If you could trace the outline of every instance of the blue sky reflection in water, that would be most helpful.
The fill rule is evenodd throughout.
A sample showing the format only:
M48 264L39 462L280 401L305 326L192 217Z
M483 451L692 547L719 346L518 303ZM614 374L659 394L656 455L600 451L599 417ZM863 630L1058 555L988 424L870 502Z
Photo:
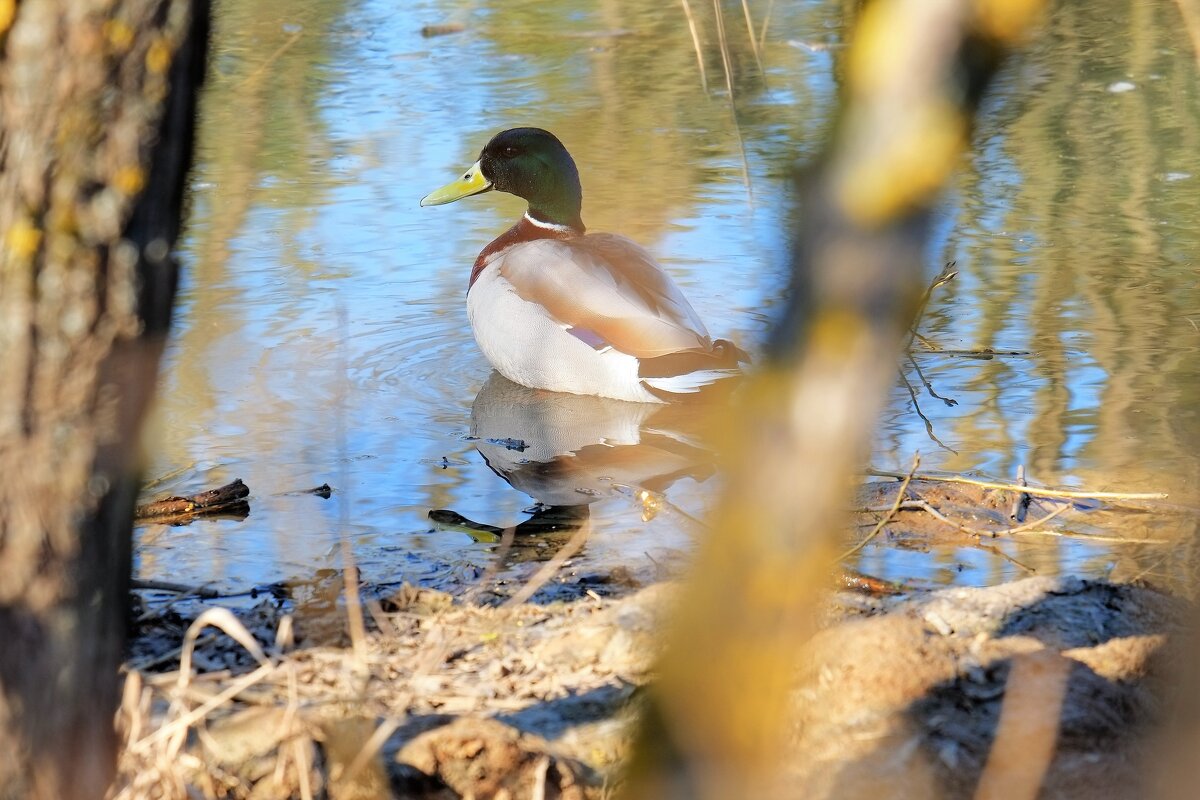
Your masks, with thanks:
M521 213L521 201L498 193L424 210L417 200L471 163L490 134L517 124L536 124L559 133L580 164L589 227L626 233L651 249L683 287L712 332L756 347L781 299L788 164L818 152L833 98L841 4L816 2L774 11L764 48L765 84L756 72L738 7L728 26L745 163L738 146L709 10L698 12L709 93L705 95L681 8L655 2L415 2L399 12L385 2L247 3L221 3L184 257L186 276L157 416L150 431L152 494L196 490L241 476L253 489L250 517L139 531L139 576L241 588L340 565L339 534L347 535L367 579L447 582L474 577L495 546L429 523L429 509L447 509L494 526L518 523L535 501L499 478L511 449L482 458L471 438L473 405L494 424L495 397L475 401L490 372L471 337L463 305L467 274L477 251ZM957 258L960 278L935 293L921 331L943 347L1033 350L1035 355L978 360L916 354L913 358L945 403L929 394L910 365L905 374L946 450L932 441L899 379L878 437L876 465L903 469L920 449L925 467L1011 476L1019 463L1046 483L1195 494L1200 295L1195 264L1200 183L1187 156L1200 134L1195 80L1184 41L1139 43L1129 52L1101 39L1088 20L1061 16L1093 49L1075 52L1039 38L1029 59L1009 70L987 109L961 179L940 212L928 271ZM704 461L671 462L705 425L696 419L647 419L609 408L551 410L525 410L500 422L577 450L594 436L589 473L566 476L583 488L628 474L663 488L674 507L644 522L641 507L620 494L592 505L593 534L578 567L601 570L620 563L645 574L689 547L688 515L703 516L718 489ZM1019 575L1002 557L964 546L938 549L869 548L859 566L884 577L981 584ZM1108 572L1127 556L1108 547L1050 540L1004 547L1044 570ZM461 33L425 39L422 25L460 21ZM336 489L331 500L290 493L326 482ZM1171 99L1172 111L1138 125L1136 114ZM569 418L595 421L588 431L563 431ZM1134 91L1109 91L1118 78L1135 83Z

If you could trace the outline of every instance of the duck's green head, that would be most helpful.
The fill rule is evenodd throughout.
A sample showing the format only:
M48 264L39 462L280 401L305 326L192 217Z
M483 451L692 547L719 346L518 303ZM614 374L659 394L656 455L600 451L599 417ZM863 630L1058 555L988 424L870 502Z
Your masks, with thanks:
M481 152L479 160L458 179L421 199L421 206L442 204L494 189L516 195L529 201L529 215L540 221L583 229L580 217L582 193L576 165L564 146L553 134L539 128L515 128L501 132L491 139Z

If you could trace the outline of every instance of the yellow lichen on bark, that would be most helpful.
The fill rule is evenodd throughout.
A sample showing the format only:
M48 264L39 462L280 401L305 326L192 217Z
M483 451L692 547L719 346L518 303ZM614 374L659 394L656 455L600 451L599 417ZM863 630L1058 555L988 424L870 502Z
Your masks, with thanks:
M172 59L171 48L164 39L158 38L148 48L145 61L147 70L150 74L157 75L164 74L169 67Z
M126 195L134 195L141 191L145 184L145 172L138 165L127 165L118 169L113 177L113 186L120 192Z
M5 243L13 259L20 261L25 261L32 257L37 252L42 240L42 231L34 226L26 219L20 219L10 228L5 237Z

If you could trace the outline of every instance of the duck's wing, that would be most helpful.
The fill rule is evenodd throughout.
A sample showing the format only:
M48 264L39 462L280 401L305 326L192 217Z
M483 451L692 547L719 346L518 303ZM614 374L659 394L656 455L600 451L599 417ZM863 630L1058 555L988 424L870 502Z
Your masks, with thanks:
M574 335L598 349L607 346L639 358L651 358L684 351L710 351L709 333L678 287L646 251L626 237L610 234L590 234L566 240L540 239L516 245L501 258L500 271L521 298L539 304Z

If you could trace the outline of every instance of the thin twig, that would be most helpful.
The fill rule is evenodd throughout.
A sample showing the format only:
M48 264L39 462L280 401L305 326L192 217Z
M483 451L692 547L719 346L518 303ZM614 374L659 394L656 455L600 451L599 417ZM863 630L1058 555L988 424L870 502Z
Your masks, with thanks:
M346 607L348 629L357 668L364 681L367 671L366 629L360 590L360 574L348 533L350 529L349 509L352 499L348 495L340 505L339 545L342 564L343 590ZM348 385L348 381L341 381L336 395L335 436L339 453L344 455L347 451L346 416L348 404L344 387ZM337 352L338 372L345 377L349 375L348 359L345 343L348 339L348 313L345 305L339 302L336 308L338 329L341 333ZM348 459L342 457L341 462L341 485L347 487L351 485L348 478Z
M701 45L695 21L688 0L681 0L696 54L697 60L703 91L707 95L709 91Z
M911 349L913 341L917 336L917 329L924 316L928 304L935 289L951 280L958 275L955 261L949 261L925 289L921 298L909 329L910 337L905 349Z
M130 750L134 752L144 752L152 745L189 727L195 722L205 717L208 713L232 699L246 689L268 677L276 667L272 664L267 663L236 681L210 700L193 710L165 724L142 739L131 745Z
M194 463L189 465L181 466L171 470L153 479L147 481L143 483L142 490L147 491L162 485L186 473L190 470L194 469Z
M842 554L837 560L840 563L861 550L880 533L885 526L893 517L905 500L906 492L914 474L919 466L920 460L919 454L914 454L912 467L899 488L895 501L883 518L881 518L869 534L857 544Z
M914 475L914 480L928 482L955 483L977 486L983 488L999 489L1013 491L1023 491L1033 496L1045 497L1107 500L1144 500L1167 499L1170 495L1161 492L1139 493L1111 492L1092 492L1081 490L1066 490L1015 484L1003 482L981 480L959 476L943 476L928 474ZM865 474L881 477L904 478L906 473L876 469L872 467L865 470Z
M1070 531L1038 528L1018 531L1025 535L1036 535L1060 538L1069 538L1085 540L1095 542L1103 542L1132 545L1168 545L1177 543L1166 539L1144 538L1133 538L1100 534L1086 533L1078 533ZM1048 519L1049 515L1041 519Z
M761 77L765 84L765 72L755 36L755 29L748 4L748 0L742 0L742 7L748 31L749 40L755 62Z
M932 423L929 419L923 412L920 407L915 390L902 371L898 369L898 373L909 393L914 409L919 417L924 423L928 437L936 444L940 447L956 455L958 451L950 447L943 442L936 436Z
M773 10L775 0L769 0L767 9L759 36L758 45L759 49L762 50L764 46L767 33Z
M965 533L978 537L995 538L1000 536L1026 532L1030 531L1043 525L1063 513L1071 509L1070 505L1061 506L1045 516L1020 526L1002 530L994 530L974 528L950 519L943 514L934 506L922 498L906 501L901 506L902 510L920 509L925 511L936 519Z
M591 523L590 518L581 526L554 556L545 563L519 591L506 600L502 607L511 607L523 603L533 596L582 546L589 536L591 531Z
M928 393L934 398L940 400L948 407L953 407L959 405L957 400L939 395L934 389L931 382L925 375L918 363L913 359L911 353L906 353L906 358L908 362L913 368Z
M156 656L152 656L128 666L129 670L143 672L176 659L183 653L183 644L170 649ZM195 643L195 647L204 647L214 642L219 638L217 634L213 633L200 638Z
M498 572L503 566L506 558L511 549L515 539L516 526L508 526L503 529L498 547L496 548L495 555L473 587L465 594L463 602L467 604L473 604L481 593L486 589Z
M211 583L196 585L189 585L151 579L133 578L130 587L134 590L163 591L181 595L174 600L183 599L188 596L194 596L206 599L216 599L223 596L220 592L212 587Z
M1037 570L1020 561L996 546L977 542L975 546L999 556L1004 559L1030 574L1036 574Z
M266 59L258 66L254 72L244 78L240 83L239 88L243 88L258 80L265 74L269 67L288 50L299 41L305 31L302 29L296 31L289 39L284 42Z
M397 718L386 718L376 729L363 745L341 777L340 782L347 786L351 785L360 772L372 761L391 735L401 725L401 720Z
M725 30L722 7L719 0L713 0L720 49L726 84L729 97L729 109L742 163L743 180L749 200L753 204L753 192L751 183L748 158L737 115L735 93L733 84L731 62Z
M228 608L211 608L206 610L191 623L185 633L183 640L178 686L181 690L186 688L191 679L191 663L197 639L201 630L210 626L218 628L244 647L260 664L268 665L270 661L255 638Z

